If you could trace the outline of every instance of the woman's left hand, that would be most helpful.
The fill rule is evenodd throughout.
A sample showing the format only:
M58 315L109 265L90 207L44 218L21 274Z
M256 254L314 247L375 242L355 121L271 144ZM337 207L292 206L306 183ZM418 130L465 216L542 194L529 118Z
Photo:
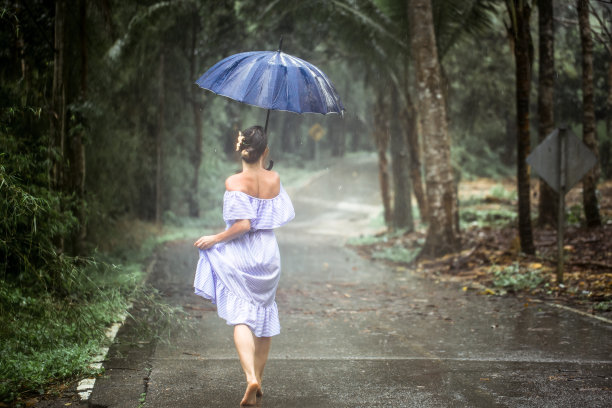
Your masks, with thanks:
M197 240L193 245L203 250L209 249L211 247L218 243L217 238L216 240L216 235L211 235L207 236L203 236Z

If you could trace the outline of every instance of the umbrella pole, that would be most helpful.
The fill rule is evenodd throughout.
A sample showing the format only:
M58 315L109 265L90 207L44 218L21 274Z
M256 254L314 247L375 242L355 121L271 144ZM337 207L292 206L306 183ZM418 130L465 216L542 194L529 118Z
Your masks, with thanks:
M265 125L264 132L267 136L268 122L269 122L270 110L267 110L266 120Z

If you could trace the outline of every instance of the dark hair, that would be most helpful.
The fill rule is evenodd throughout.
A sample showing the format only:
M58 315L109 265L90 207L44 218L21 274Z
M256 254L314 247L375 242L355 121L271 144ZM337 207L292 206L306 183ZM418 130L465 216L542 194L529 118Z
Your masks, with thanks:
M242 131L241 133L243 137L242 141L238 145L236 150L240 152L241 159L248 163L255 163L263 154L267 146L267 138L263 128L260 126L253 126Z

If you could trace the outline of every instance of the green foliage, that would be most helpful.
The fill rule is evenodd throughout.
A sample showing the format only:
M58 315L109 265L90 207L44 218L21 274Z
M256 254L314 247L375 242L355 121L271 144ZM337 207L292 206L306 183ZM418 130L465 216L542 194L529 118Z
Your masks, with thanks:
M491 188L489 192L489 196L505 201L515 201L518 199L516 190L507 190L502 184L497 184Z
M421 249L420 247L414 248L405 248L401 246L385 246L373 252L372 257L376 259L388 260L393 262L402 263L411 263L416 257L419 253Z
M602 301L604 302L600 302L594 305L593 308L594 309L598 311L605 312L612 311L612 301Z
M545 279L545 278L538 269L536 269L521 267L518 262L513 262L515 263L502 268L496 265L491 267L491 271L494 277L493 284L496 288L502 289L502 291L509 291L532 290L538 287Z
M470 226L476 226L480 227L485 226L503 226L515 221L517 217L516 211L511 209L499 208L488 209L470 208L462 208L460 211L460 220L463 228Z
M127 294L134 289L139 277L118 273L114 267L93 262L81 271L89 278L81 280L78 288L72 287L70 295L62 298L30 288L23 287L4 281L0 287L0 339L2 358L0 362L0 401L12 401L20 392L44 388L48 383L77 375L92 375L97 373L88 367L88 363L105 339L104 330L127 307Z
M0 278L21 283L27 286L33 285L45 290L67 293L79 278L77 270L79 259L66 256L57 253L55 241L67 238L77 222L72 212L62 208L69 207L72 197L51 190L28 180L44 180L47 176L44 166L30 154L19 153L23 145L4 128L0 134L0 144L4 153L0 157Z

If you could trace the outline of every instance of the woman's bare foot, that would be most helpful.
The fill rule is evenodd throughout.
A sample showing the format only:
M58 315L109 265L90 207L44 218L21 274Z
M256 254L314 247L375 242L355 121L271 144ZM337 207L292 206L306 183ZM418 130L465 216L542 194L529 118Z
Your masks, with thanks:
M243 398L240 404L242 406L256 405L256 400L257 394L260 389L260 387L258 383L254 382L255 383L249 383L247 387Z

